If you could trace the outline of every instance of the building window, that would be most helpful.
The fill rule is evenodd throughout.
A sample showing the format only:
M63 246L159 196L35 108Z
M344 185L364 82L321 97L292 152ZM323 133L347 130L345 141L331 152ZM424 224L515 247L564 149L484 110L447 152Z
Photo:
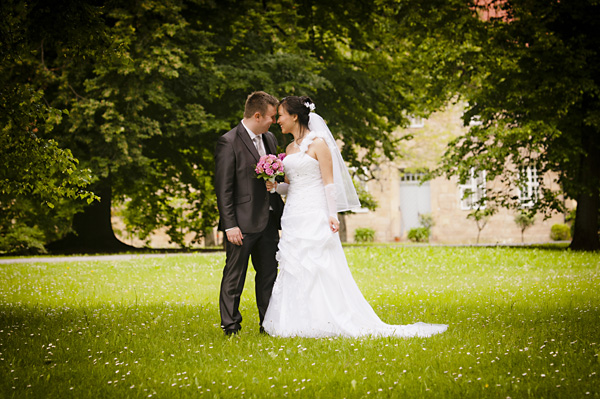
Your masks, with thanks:
M460 203L461 210L485 209L485 203L481 200L485 198L486 186L486 171L476 171L475 168L471 168L470 172L470 176L466 183L459 185Z
M481 126L482 124L481 118L480 115L476 115L472 117L469 122L469 126Z
M414 172L416 173L410 172L401 172L400 180L404 182L419 182L424 181L425 173L421 172Z
M409 128L423 128L425 124L424 118L420 117L409 116L409 120L410 124L409 123Z
M532 207L539 199L539 183L537 171L536 167L528 167L521 170L520 188L518 186L520 205L524 208Z

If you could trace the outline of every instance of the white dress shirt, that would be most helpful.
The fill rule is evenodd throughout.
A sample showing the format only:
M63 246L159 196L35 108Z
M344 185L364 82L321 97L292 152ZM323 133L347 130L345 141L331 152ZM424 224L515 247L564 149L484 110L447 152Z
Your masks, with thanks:
M242 124L248 132L249 136L253 142L260 156L262 156L266 155L266 151L264 145L263 138L262 140L262 135L257 135L253 132L244 124L243 120L242 119Z

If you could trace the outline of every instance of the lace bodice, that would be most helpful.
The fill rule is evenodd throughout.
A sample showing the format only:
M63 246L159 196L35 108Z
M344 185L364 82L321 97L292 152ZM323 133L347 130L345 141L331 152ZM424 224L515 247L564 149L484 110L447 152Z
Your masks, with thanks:
M319 162L306 153L306 149L310 143L306 143L308 137L304 139L299 152L286 156L283 161L286 176L290 182L284 211L288 212L295 211L301 212L304 208L319 208L326 209L326 200Z

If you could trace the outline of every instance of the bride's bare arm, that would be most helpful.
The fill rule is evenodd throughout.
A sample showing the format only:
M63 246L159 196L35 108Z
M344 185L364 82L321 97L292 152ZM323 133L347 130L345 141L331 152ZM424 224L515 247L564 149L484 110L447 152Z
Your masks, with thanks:
M314 157L319 163L320 168L323 181L324 185L326 186L333 183L333 165L330 151L326 143L323 139L318 138L314 140L312 144L310 145L308 154ZM314 151L314 155L310 153Z
M320 168L329 210L329 226L331 231L335 233L339 231L339 221L337 218L337 213L335 199L335 189L333 177L333 164L330 151L325 141L321 139L318 139L313 142L309 148L309 150L313 150L315 157L319 163Z

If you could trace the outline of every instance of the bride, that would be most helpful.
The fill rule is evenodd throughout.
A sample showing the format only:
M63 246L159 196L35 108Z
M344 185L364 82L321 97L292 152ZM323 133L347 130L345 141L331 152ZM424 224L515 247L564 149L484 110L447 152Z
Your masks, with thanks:
M329 129L323 119L313 111L315 107L310 98L291 96L281 100L278 111L279 115L278 121L284 134L292 134L294 139L287 147L284 162L286 182L280 184L267 182L267 190L275 188L277 192L287 197L281 222L282 231L277 258L279 262L279 271L263 324L264 329L269 335L287 337L324 337L337 336L352 337L369 336L424 337L445 331L448 325L419 323L408 325L389 325L382 322L362 295L350 272L338 234L339 226L337 212L360 208L360 204L350 176Z

